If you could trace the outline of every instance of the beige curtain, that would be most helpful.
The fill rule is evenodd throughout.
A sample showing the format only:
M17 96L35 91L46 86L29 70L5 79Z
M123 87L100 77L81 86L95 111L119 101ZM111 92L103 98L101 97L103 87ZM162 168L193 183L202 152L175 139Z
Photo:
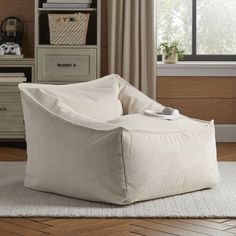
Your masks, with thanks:
M107 0L108 7L108 73L115 73L120 75L134 86L149 96L155 99L156 97L156 40L155 17L155 0Z

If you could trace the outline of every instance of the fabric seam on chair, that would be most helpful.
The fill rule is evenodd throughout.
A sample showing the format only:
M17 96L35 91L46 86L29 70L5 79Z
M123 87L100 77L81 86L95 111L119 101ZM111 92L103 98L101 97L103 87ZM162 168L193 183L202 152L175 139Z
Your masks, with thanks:
M124 157L123 142L123 128L121 128L120 137L121 152L121 156L123 168L124 181L125 185L125 199L124 203L129 200L127 198L128 192L127 177L126 173L125 164Z
M197 131L203 131L205 130L202 127L198 128L185 129L177 131L164 131L160 132L147 130L143 130L133 129L131 130L125 129L133 133L137 133L154 134L159 135L166 136L174 134L177 134L190 133L194 131L196 132ZM210 124L205 124L208 126L204 127L205 128L211 128Z

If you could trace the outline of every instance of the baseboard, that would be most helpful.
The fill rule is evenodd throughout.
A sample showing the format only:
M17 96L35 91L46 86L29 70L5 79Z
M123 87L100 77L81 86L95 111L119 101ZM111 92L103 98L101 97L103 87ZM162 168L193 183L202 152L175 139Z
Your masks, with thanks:
M219 142L236 142L236 124L223 124L221 125L215 125L216 131L216 141Z

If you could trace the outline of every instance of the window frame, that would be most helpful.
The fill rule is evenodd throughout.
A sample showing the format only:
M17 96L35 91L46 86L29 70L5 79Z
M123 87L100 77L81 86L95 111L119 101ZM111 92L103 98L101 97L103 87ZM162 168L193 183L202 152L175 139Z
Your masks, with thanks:
M197 54L197 0L192 0L192 54L188 54L184 55L183 61L236 61L236 55L232 54L232 55L223 54L225 55L217 54L219 55L215 54ZM158 55L158 60L162 60L162 56Z

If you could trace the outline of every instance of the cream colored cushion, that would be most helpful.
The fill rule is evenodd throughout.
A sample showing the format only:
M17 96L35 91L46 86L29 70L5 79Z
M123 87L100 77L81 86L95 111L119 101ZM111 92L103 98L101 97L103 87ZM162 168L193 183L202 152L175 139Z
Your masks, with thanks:
M67 107L72 109L80 114L85 114L92 119L95 119L99 121L105 121L123 115L123 109L120 100L118 99L119 91L119 86L116 80L113 77L113 79L102 81L93 81L89 83L82 83L80 84L60 86L46 85L41 88L38 87L30 89L34 91L38 97L38 98L44 105L49 96L51 96L50 102L53 97L63 102ZM54 109L52 105L50 109ZM103 105L106 104L106 106Z
M28 156L25 181L25 186L37 190L61 194L86 200L106 202L123 205L135 202L198 190L212 187L219 182L219 175L216 157L215 130L213 122L198 121L182 116L176 121L169 121L143 115L144 109L150 108L161 110L164 106L147 97L116 75L111 75L92 82L72 85L57 86L53 85L21 84L22 98L26 129L27 149ZM92 101L93 100L100 106L91 111L84 105L91 102L91 107L95 106ZM93 95L84 93L80 94L81 91L93 91L98 98L89 98ZM104 84L104 88L106 100L100 95ZM71 94L74 102L69 102Z

